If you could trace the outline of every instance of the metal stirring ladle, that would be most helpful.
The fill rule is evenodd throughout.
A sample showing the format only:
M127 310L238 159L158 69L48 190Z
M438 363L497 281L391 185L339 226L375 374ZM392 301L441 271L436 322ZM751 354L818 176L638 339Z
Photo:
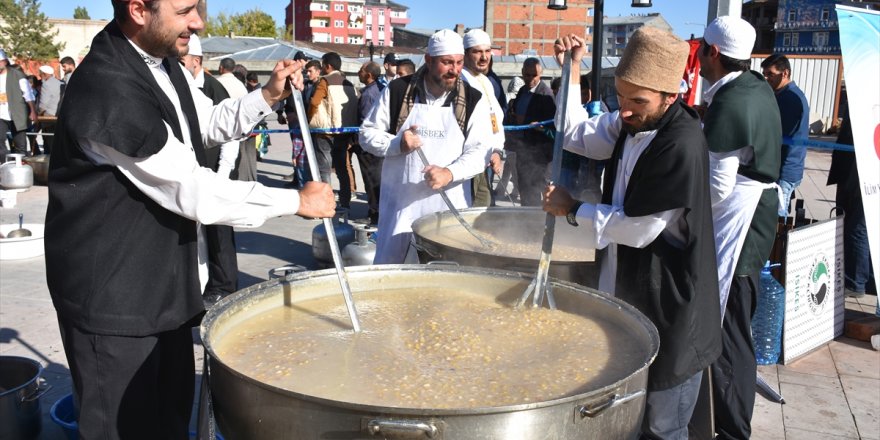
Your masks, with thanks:
M452 203L447 194L444 188L439 188L438 191L450 211L457 221L461 224L463 228L480 242L482 246L490 249L496 247L495 243L487 239L475 231L471 225L466 221ZM415 148L422 163L426 167L430 165L424 153L421 148Z
M549 284L549 272L552 248L555 231L556 217L547 212L545 222L542 249L537 271L535 277L523 293L521 297L515 305L516 309L522 307L527 301L529 296L533 293L532 306L537 307L543 303L543 298L546 294L548 305L551 309L556 309L555 301ZM568 97L571 74L571 51L565 51L560 89L561 99L561 108L557 113L558 117L555 122L556 129L551 168L551 183L559 182L561 174L561 166L564 131L563 125L566 119Z
M327 234L327 238L337 275L354 332L358 334L361 330L360 325L349 284L347 276L342 263L342 260L331 217L322 219ZM290 85L295 104L295 108L308 161L310 172L312 176L320 176L314 147L310 133L304 105L301 92L291 83Z

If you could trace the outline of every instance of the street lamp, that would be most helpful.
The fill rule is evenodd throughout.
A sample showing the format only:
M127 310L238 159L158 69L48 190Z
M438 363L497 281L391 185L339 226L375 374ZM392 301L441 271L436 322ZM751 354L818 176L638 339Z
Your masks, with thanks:
M549 0L548 8L554 10L563 10L567 9L566 0Z

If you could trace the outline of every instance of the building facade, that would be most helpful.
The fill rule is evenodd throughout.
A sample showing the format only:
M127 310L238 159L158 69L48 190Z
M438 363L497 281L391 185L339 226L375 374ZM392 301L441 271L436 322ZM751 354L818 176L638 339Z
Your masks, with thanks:
M625 48L634 32L642 26L649 26L659 28L667 31L672 32L672 28L666 20L658 13L650 13L645 15L635 15L615 17L605 17L603 21L603 41L602 48L604 56L622 56Z
M835 6L839 4L876 10L880 5L880 1L858 1L808 0L779 0L775 28L775 41L773 51L789 54L803 54L836 55L841 54L838 23Z
M408 7L386 0L291 0L286 9L285 25L291 30L294 40L298 40L325 43L365 45L371 42L377 46L393 46L393 27L402 27L409 23Z
M484 29L491 36L493 45L499 48L500 55L528 54L533 55L553 55L553 44L558 37L570 34L586 35L589 52L591 48L593 35L593 0L567 0L567 10L559 11L547 9L548 0L485 0Z
M752 24L756 31L756 40L753 53L772 53L776 45L775 36L775 29L778 12L779 0L753 0L743 4L742 9L742 18Z

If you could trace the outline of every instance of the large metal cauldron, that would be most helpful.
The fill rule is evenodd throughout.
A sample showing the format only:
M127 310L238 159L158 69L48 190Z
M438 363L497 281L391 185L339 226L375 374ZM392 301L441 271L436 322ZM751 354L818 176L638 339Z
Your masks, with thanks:
M620 371L619 379L609 380L591 391L549 401L511 406L465 409L418 409L375 406L328 400L280 389L258 381L230 368L213 349L226 335L235 334L235 327L266 311L281 307L294 307L300 301L339 294L338 280L333 270L292 274L252 286L224 299L208 311L201 325L201 336L210 360L209 378L215 413L221 431L227 439L466 439L628 439L637 437L643 413L648 370L658 350L659 340L656 329L645 316L621 301L576 284L552 281L558 308L572 313L600 317L632 336L630 343L641 348L634 371ZM440 286L479 295L490 295L498 301L512 304L531 280L528 276L515 272L436 265L387 265L350 268L348 274L355 300L359 292L404 289L420 290ZM554 370L553 360L548 358L545 372Z
M424 216L415 221L412 227L420 262L441 261L453 261L465 266L473 266L518 271L533 275L537 271L546 216L545 212L535 207L494 207L490 208L473 208L461 210L462 217L477 231L485 234L494 241L505 245L494 251L467 247L445 237L451 230L457 236L464 234L464 229L448 210ZM549 271L551 277L591 287L598 287L598 266L595 262L594 252L585 243L583 230L572 226L562 216L556 222L554 240L554 252ZM561 258L558 249L561 245L576 246L584 251L576 258ZM528 254L508 248L509 244L520 244L537 251Z

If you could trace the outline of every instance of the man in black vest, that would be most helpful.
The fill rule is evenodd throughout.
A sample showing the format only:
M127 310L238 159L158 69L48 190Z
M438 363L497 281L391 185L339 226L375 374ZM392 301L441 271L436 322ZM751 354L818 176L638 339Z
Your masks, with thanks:
M646 26L634 32L614 75L621 110L588 119L587 111L580 105L579 75L586 44L579 36L566 37L554 46L559 57L565 50L572 50L571 77L564 130L566 149L593 159L608 159L601 204L576 202L563 187L548 186L544 194L544 210L556 216L564 216L602 251L600 263L599 289L626 301L646 315L659 330L660 350L649 372L645 414L642 426L643 439L688 439L687 426L695 406L703 372L720 354L720 324L717 273L713 264L715 255L708 181L708 153L697 113L677 97L690 46L669 32Z
M430 37L425 63L415 74L393 80L384 91L376 106L363 122L359 135L360 145L368 152L384 158L381 180L379 231L375 264L397 264L415 260L415 252L410 252L413 221L424 215L449 209L436 191L444 188L452 204L461 210L471 204L470 178L484 170L489 160L491 129L489 110L480 92L463 81L460 76L463 65L464 51L462 37L449 29L441 29ZM422 165L417 149L424 153L429 166Z
M28 149L26 131L29 124L36 122L37 116L33 93L24 74L18 69L9 67L11 63L4 50L0 49L0 90L0 130L4 137L0 143L0 160L5 161L5 157L9 152L6 146L5 137L8 131L12 136L12 151L27 155Z
M237 251L235 243L234 230L231 226L221 225L207 225L205 229L208 251L209 280L203 295L207 308L224 297L238 290L238 278ZM196 34L191 34L188 53L180 57L181 62L184 67L193 78L193 84L216 105L230 97L222 84L212 76L206 73L202 66L203 55L200 40ZM218 171L221 148L211 148L206 150L206 165L214 171Z
M49 198L45 232L47 276L79 407L79 436L84 439L103 438L187 439L195 380L192 331L204 311L201 295L207 281L202 224L213 223L254 228L273 216L296 214L320 218L333 215L333 196L328 184L312 183L301 191L267 188L255 182L230 181L206 167L205 149L245 135L285 94L288 81L301 82L300 65L289 60L278 62L266 87L236 100L226 100L216 106L187 82L177 58L186 53L190 36L204 27L196 7L200 0L114 0L114 19L93 40L90 51L69 84L60 112L49 176Z

